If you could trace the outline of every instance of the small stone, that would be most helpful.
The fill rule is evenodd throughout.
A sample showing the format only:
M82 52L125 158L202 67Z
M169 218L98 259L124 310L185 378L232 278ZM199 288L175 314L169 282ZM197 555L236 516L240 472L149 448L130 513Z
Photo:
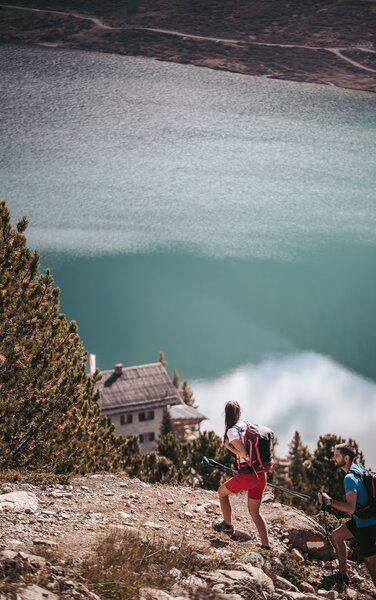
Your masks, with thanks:
M298 588L289 581L281 576L277 576L275 582L276 585L279 589L292 591L297 592L299 591Z
M46 547L57 548L58 546L59 545L55 542L50 540L42 539L35 539L34 541L33 539L33 544L35 545L48 546Z
M174 500L172 498L168 498L167 500L166 498L166 504L170 505L174 504Z
M338 591L334 590L331 590L327 592L326 597L330 600L336 600L339 596L339 595Z
M315 589L312 585L307 582L301 582L299 585L301 591L308 593L315 593Z
M118 513L121 518L127 520L127 519L131 519L132 517L129 513L121 511L118 512L120 513Z
M1 558L7 560L13 560L18 554L17 552L10 550L3 550L0 555Z
M291 556L298 562L302 563L304 562L304 558L300 551L296 548L293 548L291 551Z
M158 530L162 528L161 527L160 525L156 523L151 521L147 521L145 524L145 526L150 528Z
M198 586L202 587L206 587L207 583L201 578L196 576L192 574L187 577L181 582L184 586L191 587Z
M175 568L172 568L169 572L170 575L175 579L180 579L182 574L182 573L179 569Z

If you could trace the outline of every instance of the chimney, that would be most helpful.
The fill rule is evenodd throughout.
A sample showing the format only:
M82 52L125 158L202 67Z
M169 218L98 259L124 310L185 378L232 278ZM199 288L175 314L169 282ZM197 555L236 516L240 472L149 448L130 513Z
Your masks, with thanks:
M114 367L114 371L117 376L121 376L122 375L122 371L123 367L122 363L116 363Z

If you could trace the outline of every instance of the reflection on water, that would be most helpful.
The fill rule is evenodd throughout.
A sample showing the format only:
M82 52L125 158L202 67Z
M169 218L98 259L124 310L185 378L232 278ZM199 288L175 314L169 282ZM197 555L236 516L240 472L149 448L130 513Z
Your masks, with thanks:
M268 360L258 364L240 368L216 380L208 382L193 382L192 388L200 404L200 408L209 419L206 427L223 435L223 408L228 399L237 399L242 407L244 415L256 422L269 425L276 432L278 439L277 453L284 456L287 452L287 445L291 440L295 431L299 431L305 444L314 450L320 435L330 433L357 440L365 455L368 466L374 466L376 462L376 450L374 440L374 424L376 420L376 384L368 381L348 371L329 359L313 353L301 353L277 360Z

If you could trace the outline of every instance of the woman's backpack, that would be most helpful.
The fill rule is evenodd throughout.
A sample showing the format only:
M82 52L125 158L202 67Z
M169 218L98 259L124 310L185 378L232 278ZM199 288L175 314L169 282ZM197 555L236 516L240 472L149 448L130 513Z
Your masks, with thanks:
M248 422L246 422L246 427L240 427L236 426L239 431L244 442L245 447L250 457L250 462L246 463L252 468L255 473L262 472L271 472L274 463L273 458L273 443L274 433L270 428ZM240 460L238 463L238 467L240 467Z

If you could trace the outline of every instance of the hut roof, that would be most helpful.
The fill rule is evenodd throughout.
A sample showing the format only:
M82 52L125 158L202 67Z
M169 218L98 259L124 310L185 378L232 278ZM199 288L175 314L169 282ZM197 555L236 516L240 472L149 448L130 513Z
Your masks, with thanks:
M96 385L100 392L100 401L103 414L114 414L128 410L138 410L161 407L168 405L182 404L182 401L162 364L158 362L149 364L124 368L120 365L114 370L102 371L102 380Z
M186 421L198 421L200 422L206 419L206 417L194 408L185 404L178 404L170 407L170 413L172 420Z

